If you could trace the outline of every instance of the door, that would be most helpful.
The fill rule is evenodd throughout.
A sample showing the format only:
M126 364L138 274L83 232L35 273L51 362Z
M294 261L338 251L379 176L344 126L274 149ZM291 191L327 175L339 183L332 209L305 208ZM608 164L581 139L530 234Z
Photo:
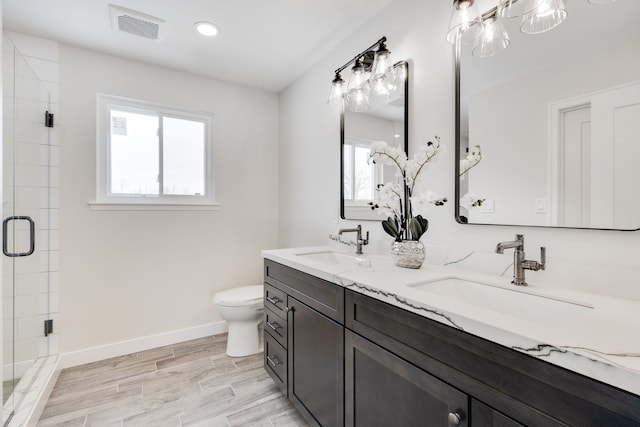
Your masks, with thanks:
M345 335L345 426L373 427L400 426L406 427L441 426L468 426L468 396L381 347L348 330Z
M591 134L592 142L591 168L592 174L591 179L593 190L591 199L593 227L624 229L636 229L640 213L640 193L637 189L637 185L640 180L640 170L636 164L640 154L640 82L606 91L593 96L591 102L592 117Z
M288 327L288 366L289 398L308 420L324 427L342 426L344 421L343 383L344 327L289 296L288 301L289 310Z
M24 57L14 47L11 51L5 47L4 59L5 65L4 81L5 87L3 110L4 121L3 132L2 195L3 297L3 399L5 403L4 420L20 402L30 384L25 384L21 393L13 393L23 375L37 358L48 355L49 345L44 327L49 311L49 272L51 268L48 248L49 236L50 163L51 149L49 128L45 126L46 119L45 112L50 111L49 92L33 71Z
M590 227L591 199L591 170L591 109L590 104L562 111L561 122L562 135L560 144L559 185L557 207L558 221L553 225L579 227Z

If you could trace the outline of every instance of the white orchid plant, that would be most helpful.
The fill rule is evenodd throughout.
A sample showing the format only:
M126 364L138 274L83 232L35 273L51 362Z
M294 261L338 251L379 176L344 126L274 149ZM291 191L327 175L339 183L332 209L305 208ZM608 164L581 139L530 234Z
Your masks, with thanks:
M402 178L401 183L387 183L379 185L376 190L377 194L375 202L370 202L371 208L378 211L382 215L387 216L386 220L382 221L383 230L397 241L408 240L418 241L428 229L429 221L421 215L429 205L442 206L447 202L447 197L440 197L429 191L415 196L415 189L418 177L428 163L434 160L445 149L440 143L440 137L435 136L433 141L428 141L410 160L400 147L391 147L384 141L372 142L369 160L379 164L389 164L398 167L397 175Z

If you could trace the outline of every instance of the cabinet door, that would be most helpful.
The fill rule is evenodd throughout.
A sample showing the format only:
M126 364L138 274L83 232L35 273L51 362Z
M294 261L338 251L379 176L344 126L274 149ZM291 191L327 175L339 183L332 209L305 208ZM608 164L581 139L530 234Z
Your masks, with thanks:
M468 426L468 396L395 355L352 332L347 330L345 337L345 425L350 426L373 427L378 426L401 426L405 427L418 426Z
M293 298L288 297L289 312L288 325L289 330L288 363L289 398L310 423L325 427L342 426L344 421L344 369L343 365L344 349L344 330L342 326Z

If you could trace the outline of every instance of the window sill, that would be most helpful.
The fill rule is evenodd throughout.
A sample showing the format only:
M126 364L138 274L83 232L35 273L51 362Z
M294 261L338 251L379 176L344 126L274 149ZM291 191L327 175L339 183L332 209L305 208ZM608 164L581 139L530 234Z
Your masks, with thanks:
M107 202L99 202L93 201L88 203L90 209L96 211L212 211L221 209L222 205L218 203L208 204L190 204L168 203L129 203Z

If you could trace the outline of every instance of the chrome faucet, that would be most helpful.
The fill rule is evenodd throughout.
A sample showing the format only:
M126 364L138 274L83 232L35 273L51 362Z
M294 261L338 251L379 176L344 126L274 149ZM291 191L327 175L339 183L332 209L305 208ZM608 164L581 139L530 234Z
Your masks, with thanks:
M531 271L545 270L546 264L546 248L541 246L541 261L539 262L525 259L524 245L524 236L520 234L515 235L517 240L498 243L496 247L496 253L503 254L505 249L514 249L514 272L513 279L511 283L518 286L527 286L525 275L525 270L533 270Z
M344 233L349 232L353 232L357 233L356 240L356 255L363 255L362 246L367 245L369 242L369 231L366 232L366 237L363 241L362 236L362 228L360 224L355 228L347 228L339 230L338 235L342 235Z

